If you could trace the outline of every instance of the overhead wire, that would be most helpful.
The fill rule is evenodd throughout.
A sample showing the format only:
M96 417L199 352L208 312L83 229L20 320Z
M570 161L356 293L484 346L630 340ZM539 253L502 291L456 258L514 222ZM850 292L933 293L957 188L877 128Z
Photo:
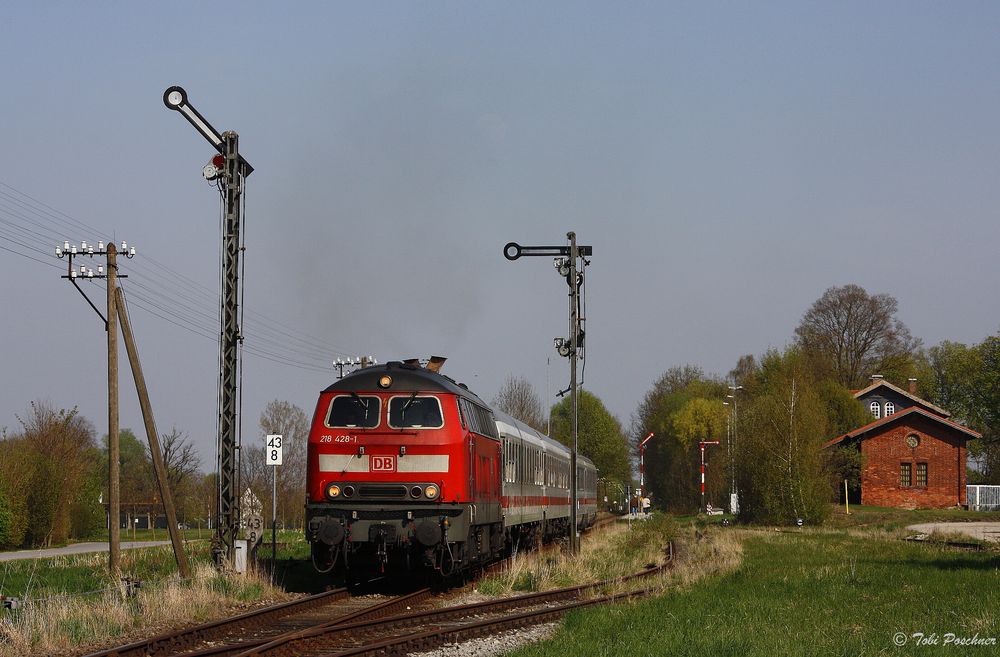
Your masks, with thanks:
M144 254L142 258L129 264L134 304L145 312L172 325L218 343L221 336L210 325L218 326L221 310L220 295L186 275L175 271L154 257ZM83 231L99 237L103 232L5 183L0 181L0 236L10 241L2 250L60 269L60 264L43 258L51 251L38 245L47 242L61 244L68 231ZM247 338L246 353L269 361L316 371L329 371L327 364L334 355L350 355L350 351L337 347L258 312L246 309L244 300L242 332Z

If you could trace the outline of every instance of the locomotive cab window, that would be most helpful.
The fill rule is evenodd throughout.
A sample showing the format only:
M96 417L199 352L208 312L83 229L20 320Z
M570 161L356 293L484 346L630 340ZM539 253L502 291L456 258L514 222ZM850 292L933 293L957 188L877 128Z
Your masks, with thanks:
M394 397L389 400L389 426L393 428L439 428L443 426L441 406L437 397L431 396L408 395Z
M380 410L380 401L376 396L340 395L332 400L326 421L326 427L355 428L373 428L379 424Z

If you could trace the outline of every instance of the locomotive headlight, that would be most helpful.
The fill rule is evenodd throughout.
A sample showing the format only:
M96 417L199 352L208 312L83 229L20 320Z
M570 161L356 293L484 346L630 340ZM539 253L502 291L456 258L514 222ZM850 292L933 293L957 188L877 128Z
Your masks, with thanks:
M391 376L383 375L378 381L378 385L382 388L387 388L391 386L392 380Z
M439 494L439 490L437 486L433 485L428 485L424 490L425 496L429 499L435 499Z
M329 484L326 490L327 497L331 498L335 498L340 496L341 492L341 488L336 484Z

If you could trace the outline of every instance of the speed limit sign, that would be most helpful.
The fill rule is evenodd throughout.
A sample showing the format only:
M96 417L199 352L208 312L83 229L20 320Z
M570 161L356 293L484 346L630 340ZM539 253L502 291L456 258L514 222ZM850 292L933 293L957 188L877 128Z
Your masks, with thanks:
M282 464L282 435L278 434L266 435L265 460L266 466L278 466Z

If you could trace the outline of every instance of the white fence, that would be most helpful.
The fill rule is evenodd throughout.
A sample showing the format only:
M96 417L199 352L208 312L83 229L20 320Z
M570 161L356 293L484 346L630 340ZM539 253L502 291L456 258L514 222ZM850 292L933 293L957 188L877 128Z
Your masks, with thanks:
M967 485L967 503L970 511L991 511L1000 510L1000 486L996 485Z

